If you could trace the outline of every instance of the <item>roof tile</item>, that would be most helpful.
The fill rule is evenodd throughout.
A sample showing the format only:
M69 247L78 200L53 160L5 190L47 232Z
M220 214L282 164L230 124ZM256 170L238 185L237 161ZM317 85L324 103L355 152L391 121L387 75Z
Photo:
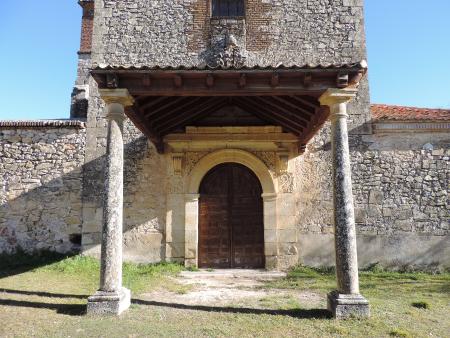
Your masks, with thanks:
M421 108L391 105L377 104L371 105L372 116L374 121L384 121L388 120L399 121L416 121L420 120L433 121L450 121L450 110L444 109Z

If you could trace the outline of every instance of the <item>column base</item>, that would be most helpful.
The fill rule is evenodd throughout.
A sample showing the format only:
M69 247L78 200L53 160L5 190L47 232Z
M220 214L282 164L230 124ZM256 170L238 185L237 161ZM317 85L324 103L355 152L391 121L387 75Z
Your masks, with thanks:
M99 290L93 295L88 298L87 309L87 315L120 315L124 311L130 307L131 301L131 291L123 287L120 291L116 292L106 292Z
M328 310L332 313L333 317L337 319L358 318L368 318L370 315L370 308L368 300L359 294L341 294L337 291L332 291L334 292L329 293L327 298Z

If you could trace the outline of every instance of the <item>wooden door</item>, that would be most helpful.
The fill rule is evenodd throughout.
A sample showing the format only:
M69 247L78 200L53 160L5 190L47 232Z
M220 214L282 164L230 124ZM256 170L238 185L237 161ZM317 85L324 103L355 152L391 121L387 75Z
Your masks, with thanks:
M243 165L232 163L227 163L214 167L204 178L200 187L199 214L199 267L224 268L263 268L265 264L264 259L264 239L262 189L259 180L253 172Z

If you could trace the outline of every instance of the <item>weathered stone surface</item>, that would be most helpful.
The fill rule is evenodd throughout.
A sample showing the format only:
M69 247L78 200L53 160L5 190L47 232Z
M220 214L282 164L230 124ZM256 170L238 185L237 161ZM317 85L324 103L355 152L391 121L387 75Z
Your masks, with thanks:
M131 295L130 290L122 287L119 291L111 292L98 291L92 296L88 297L87 308L87 315L120 315L124 311L130 307L131 303Z
M48 250L64 253L78 251L80 247L82 216L81 211L82 207L81 202L84 157L85 151L85 128L63 127L54 128L48 127L40 127L31 129L23 128L0 129L0 252L12 253L19 249L29 252L40 250Z
M287 65L295 63L300 65L308 64L361 61L365 56L363 17L363 0L329 2L300 0L301 1L282 0L280 1L263 1L248 13L248 43L250 44L247 59L248 65L276 65L282 62ZM195 24L207 20L207 9L203 7L198 8L192 4L200 1L164 0L157 3L140 0L131 2L126 0L112 1L96 0L96 6L92 56L94 63L127 66L153 65L168 66L182 65L189 66L204 63L210 51L209 24L201 27L206 31L193 34ZM203 10L205 18L195 19L198 12ZM196 49L192 48L192 39L204 39L195 43Z
M368 318L370 315L370 307L368 301L362 296L358 294L341 294L335 291L328 294L327 301L327 305L328 309L332 314L335 318L339 319L358 318Z

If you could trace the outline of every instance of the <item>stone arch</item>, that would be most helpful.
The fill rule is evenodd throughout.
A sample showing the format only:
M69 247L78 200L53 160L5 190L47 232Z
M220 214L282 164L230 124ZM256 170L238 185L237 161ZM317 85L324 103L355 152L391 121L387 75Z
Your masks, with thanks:
M199 209L199 190L201 182L204 177L211 169L220 164L225 163L238 163L243 165L250 169L256 175L260 182L263 190L264 234L265 256L266 268L272 269L277 267L278 246L276 241L277 235L277 187L270 174L268 167L258 158L254 155L246 151L237 149L223 149L211 153L203 157L194 167L188 177L185 194L185 266L198 266L198 231Z
M194 167L189 176L189 182L187 186L187 194L198 194L200 185L203 178L211 169L220 164L230 162L238 163L243 165L253 171L260 181L264 195L269 194L274 194L277 192L276 185L270 174L267 166L258 158L254 155L246 151L238 149L223 149L211 153L203 157Z

